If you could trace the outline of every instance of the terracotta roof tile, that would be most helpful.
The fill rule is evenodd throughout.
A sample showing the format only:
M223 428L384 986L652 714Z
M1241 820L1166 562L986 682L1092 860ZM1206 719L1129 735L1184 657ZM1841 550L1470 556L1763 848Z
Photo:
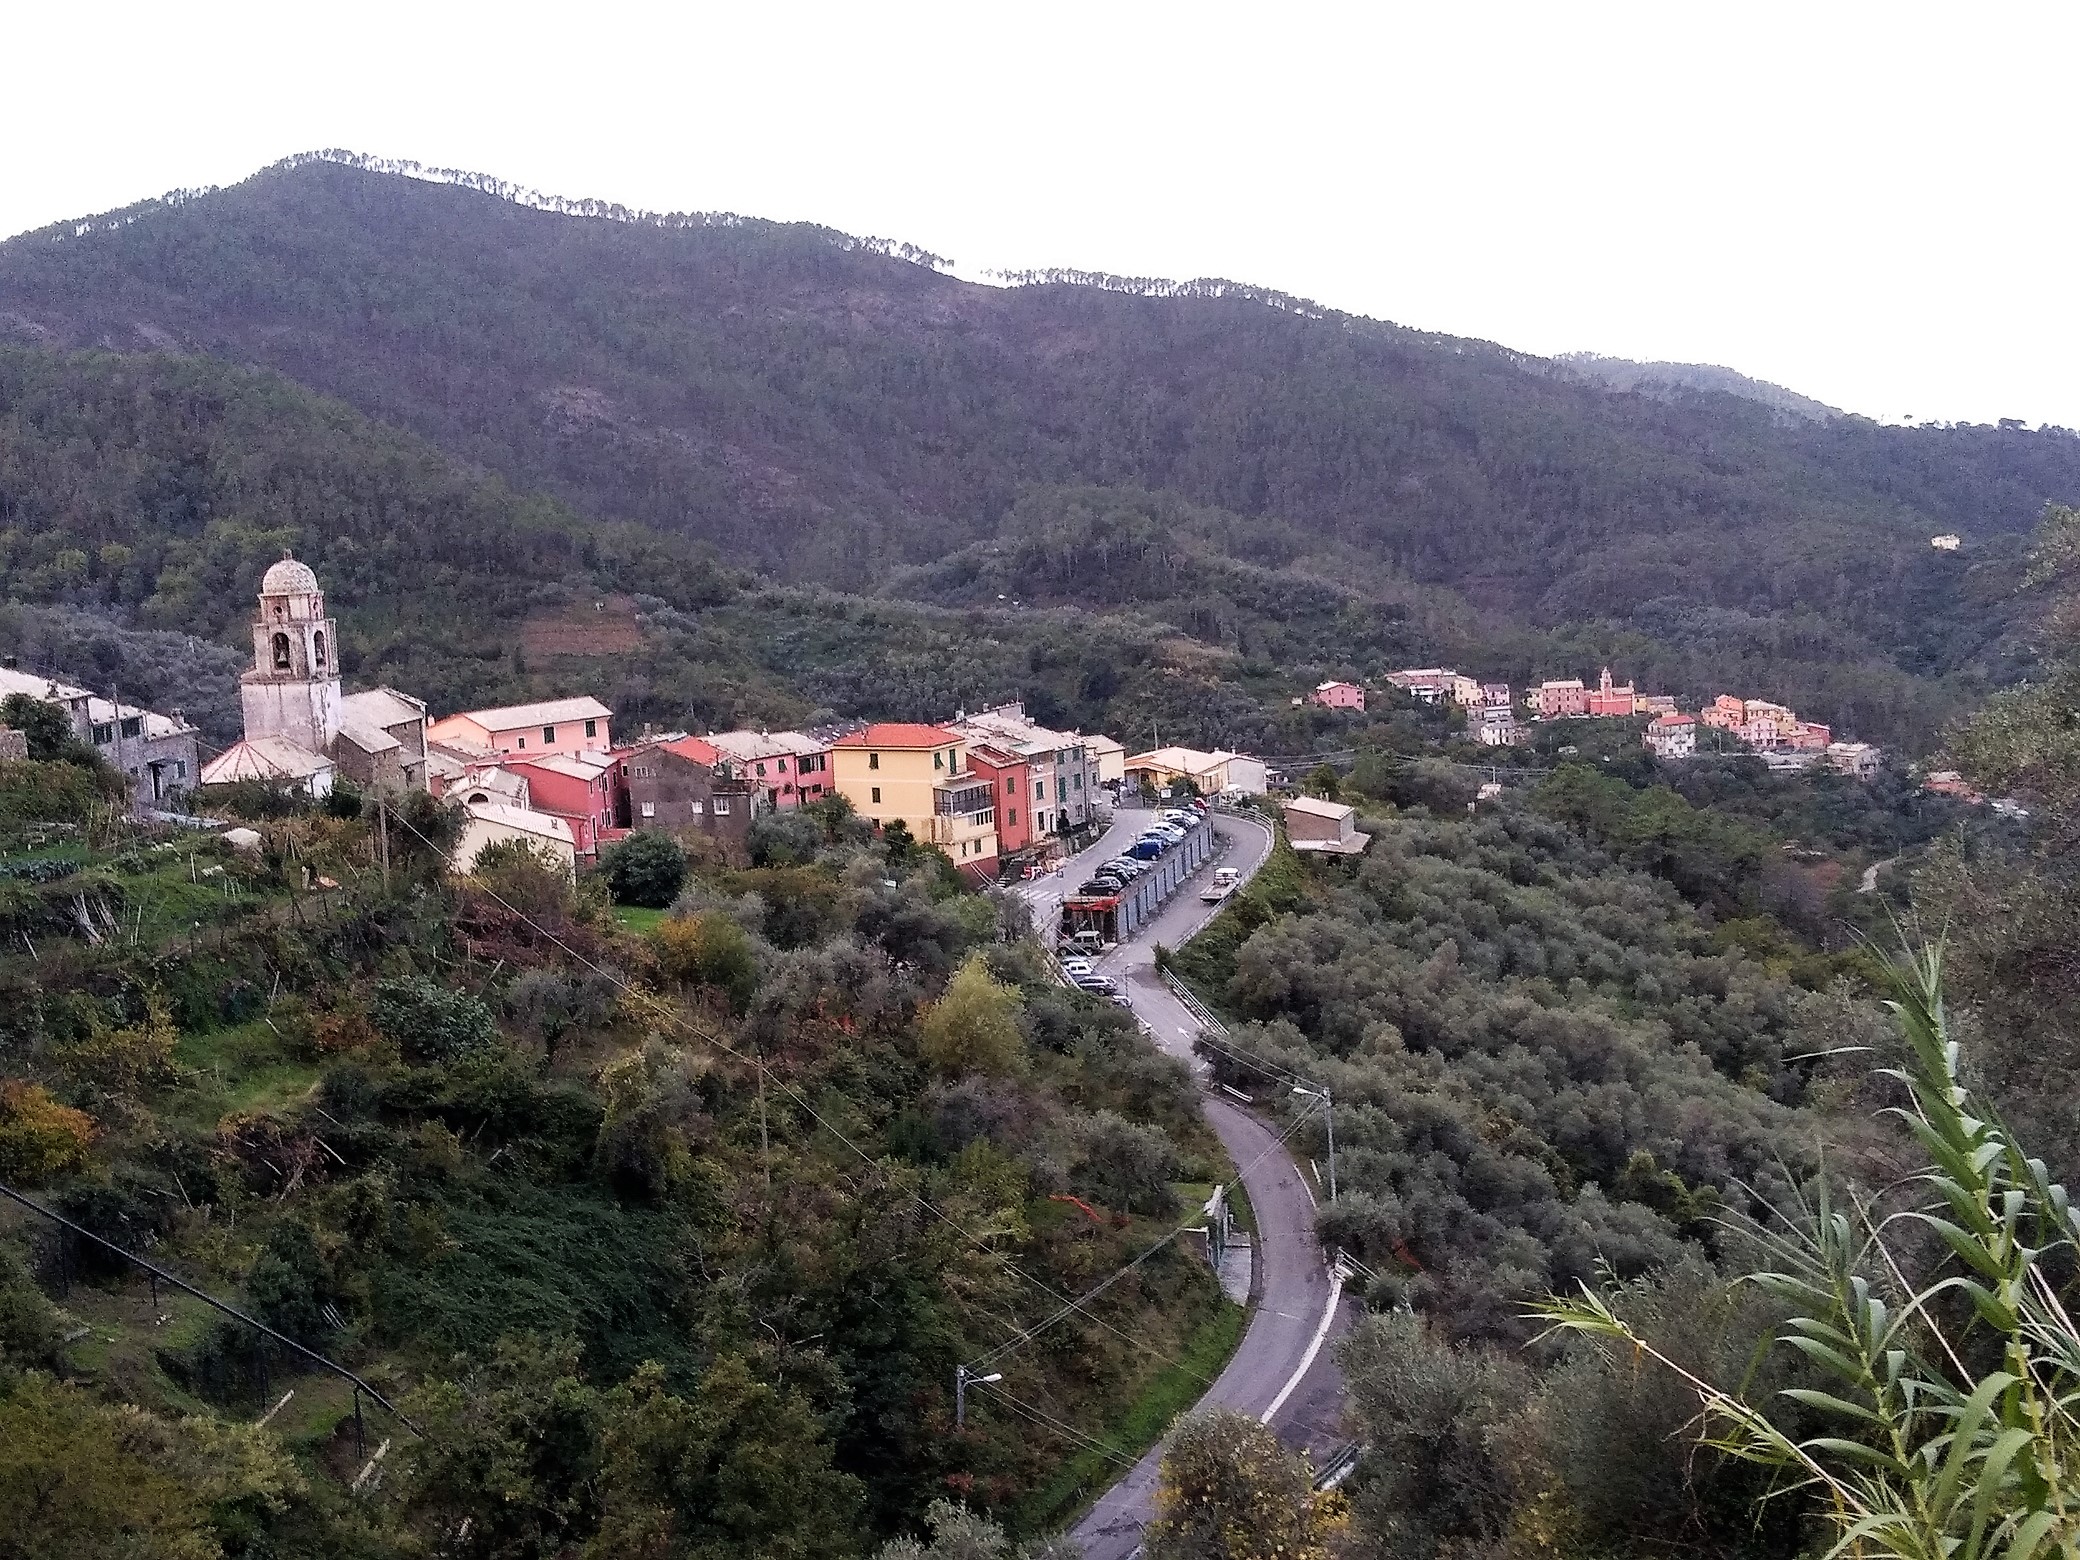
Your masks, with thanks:
M879 722L839 738L833 745L856 748L923 749L959 744L962 740L957 734L939 726L927 724Z

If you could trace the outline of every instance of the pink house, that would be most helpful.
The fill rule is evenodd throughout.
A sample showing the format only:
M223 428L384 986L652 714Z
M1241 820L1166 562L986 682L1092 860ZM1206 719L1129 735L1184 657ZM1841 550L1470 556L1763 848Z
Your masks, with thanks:
M1746 703L1740 698L1732 695L1720 694L1700 712L1699 719L1704 726L1738 733L1746 723Z
M1547 719L1586 716L1589 711L1589 692L1579 679L1543 680L1537 692L1537 707L1540 718Z
M1359 685L1338 681L1325 681L1317 686L1309 696L1311 702L1329 709L1364 711L1366 702L1365 690Z
M589 695L513 706L458 713L439 720L428 728L427 741L478 752L515 755L607 753L611 748L609 708Z
M615 759L605 752L580 754L556 753L522 759L516 755L502 767L527 779L532 810L560 818L570 827L578 855L595 855L604 832L615 828Z
M781 812L818 802L834 791L830 775L829 743L802 732L737 730L710 734L705 740L729 759L735 760L742 777L750 780L764 795L764 805Z

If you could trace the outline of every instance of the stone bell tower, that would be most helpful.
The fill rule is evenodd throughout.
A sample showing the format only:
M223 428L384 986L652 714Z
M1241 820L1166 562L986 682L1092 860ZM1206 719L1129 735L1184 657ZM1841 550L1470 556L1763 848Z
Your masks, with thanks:
M253 626L254 664L241 678L241 697L246 738L282 737L315 754L327 754L341 725L341 686L338 673L336 624L326 615L323 596L312 570L286 553L268 569L262 579L258 616Z

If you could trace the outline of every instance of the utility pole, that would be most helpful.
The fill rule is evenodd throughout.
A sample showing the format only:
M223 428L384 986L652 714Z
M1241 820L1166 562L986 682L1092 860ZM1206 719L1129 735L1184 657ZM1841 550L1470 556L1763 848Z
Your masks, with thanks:
M972 1374L965 1365L957 1364L955 1372L956 1402L956 1429L963 1429L965 1422L965 1401L966 1389L969 1384L985 1385L1001 1381L1002 1373L980 1375Z
M1328 1186L1329 1197L1332 1204L1337 1201L1337 1184L1335 1150L1333 1127L1333 1104L1328 1086L1313 1087L1294 1085L1293 1094L1319 1099L1323 1106L1327 1136Z
M765 1088L765 1066L761 1060L757 1067L761 1155L768 1216L771 1210L771 1192L770 1159Z
M380 789L378 793L379 849L383 889L386 898L391 888L389 843L387 825L387 801Z

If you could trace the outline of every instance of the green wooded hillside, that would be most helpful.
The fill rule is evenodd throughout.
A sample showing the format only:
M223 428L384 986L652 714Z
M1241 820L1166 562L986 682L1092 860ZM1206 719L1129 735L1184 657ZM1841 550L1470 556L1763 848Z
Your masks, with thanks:
M820 228L724 218L658 221L537 209L488 192L317 158L271 168L242 184L20 237L0 246L0 329L40 347L180 348L269 365L524 487L552 492L590 516L714 542L730 563L858 590L998 535L1029 485L1097 484L1162 492L1303 538L1301 554L1272 566L1304 573L1340 556L1369 577L1457 592L1497 624L1538 629L1590 620L1680 645L1701 613L1734 614L1744 646L1801 639L1820 615L1841 643L1788 649L1787 664L1885 664L1914 675L2000 671L2017 542L2049 501L2080 494L2080 438L2008 428L1884 428L1856 418L1781 427L1769 409L1732 395L1692 394L1675 403L1601 388L1504 349L1347 317L1228 283L1167 286L1056 278L983 288ZM1968 538L1959 555L1933 553L1928 536L1955 529Z

